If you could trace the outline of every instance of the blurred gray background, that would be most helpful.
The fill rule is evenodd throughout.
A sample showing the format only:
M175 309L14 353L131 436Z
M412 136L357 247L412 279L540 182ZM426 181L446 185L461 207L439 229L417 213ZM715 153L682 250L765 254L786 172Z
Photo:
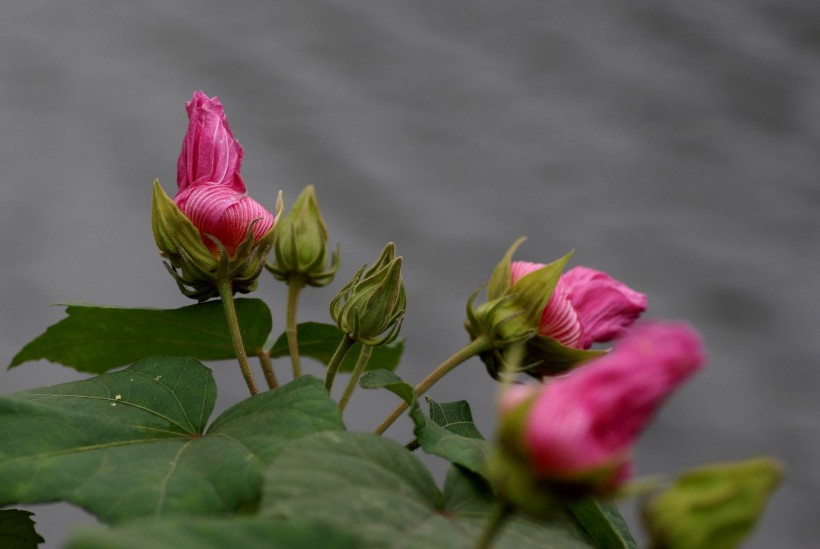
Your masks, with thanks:
M330 288L305 291L300 320L328 321L327 302L361 264L374 260L384 243L393 240L404 257L409 309L403 332L409 346L400 373L413 383L467 341L462 327L464 303L518 235L530 237L516 257L547 262L575 248L573 263L605 270L650 296L650 317L686 319L700 330L709 346L710 366L670 401L637 449L637 472L671 474L702 463L771 454L785 462L788 475L747 547L811 547L820 533L820 421L818 236L820 231L820 3L794 0L656 2L484 1L142 2L13 0L0 6L0 278L0 359L7 364L21 347L65 315L54 303L72 301L129 306L177 307L189 304L161 265L150 230L150 183L156 177L174 194L177 157L187 121L183 104L197 88L220 97L246 154L242 173L253 197L272 208L280 188L289 206L305 184L315 183L333 242L342 244L342 268ZM476 358L462 366L431 392L439 400L469 399L483 433L492 434L494 385ZM0 394L81 378L75 371L43 361L0 372ZM72 524L94 519L67 505L31 506L49 548L61 546ZM345 418L352 429L370 430L396 402L386 393L356 394ZM236 363L212 363L219 381L219 411L246 396ZM284 287L268 276L257 295L272 304L277 334L284 327ZM390 431L398 440L410 440L406 421ZM280 378L287 380L287 362L279 363Z

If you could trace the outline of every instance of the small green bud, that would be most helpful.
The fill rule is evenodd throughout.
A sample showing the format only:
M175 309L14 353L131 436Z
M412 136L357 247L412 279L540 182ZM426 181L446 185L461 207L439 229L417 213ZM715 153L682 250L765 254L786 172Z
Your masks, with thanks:
M313 185L308 185L299 196L290 211L279 223L278 234L274 247L275 263L265 265L278 280L287 282L294 276L302 280L305 284L317 287L324 286L331 282L339 266L339 258L338 247L331 257L330 266L326 266L328 253L327 248L328 233L321 214Z
M330 314L341 331L353 339L372 346L390 343L398 336L404 316L406 305L406 297L401 274L402 257L395 257L395 244L389 243L384 249L379 259L368 270L366 265L361 268L352 279L330 303Z
M232 280L234 292L247 293L255 289L266 258L275 238L276 223L261 237L255 238L253 232L254 221L250 225L245 238L230 257L221 241L209 235L204 235L215 244L216 253L207 247L199 230L166 193L159 183L155 180L152 201L152 227L156 243L162 256L170 260L164 264L177 283L182 293L188 297L202 301L219 295L216 281L226 278ZM281 192L277 201L277 220L282 209Z
M757 458L741 462L710 465L691 470L679 476L673 484L665 490L650 497L644 504L643 513L644 523L652 539L651 547L655 549L731 549L737 547L742 540L753 528L764 510L768 497L780 482L782 475L782 465L770 458Z

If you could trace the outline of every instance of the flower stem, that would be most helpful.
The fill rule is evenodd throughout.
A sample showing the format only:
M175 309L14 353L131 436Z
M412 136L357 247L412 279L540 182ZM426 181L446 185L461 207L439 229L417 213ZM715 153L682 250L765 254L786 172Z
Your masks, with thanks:
M511 513L512 509L509 505L499 502L490 516L476 544L476 549L489 549L492 542Z
M278 387L278 381L272 366L272 362L268 351L264 349L260 349L257 353L266 381L270 390L274 389Z
M372 346L363 344L358 359L346 388L339 402L339 410L342 411L344 410L357 385L358 381L365 369L372 353Z
M254 395L258 393L256 385L244 347L236 313L233 295L232 281L229 279L218 279L217 285L224 308L229 331L234 348L242 373L251 395Z
M339 344L327 368L324 386L330 392L337 372L341 364L344 357L355 342L356 341L346 334L345 334Z
M418 384L414 390L415 397L418 398L428 391L435 383L461 363L491 347L491 341L484 336L480 336L474 340L443 362ZM409 407L407 403L401 402L391 413L375 430L375 434L381 435Z
M294 379L301 377L301 366L298 345L297 332L298 328L297 321L297 315L299 296L301 291L305 284L304 279L299 275L295 274L288 277L288 294L286 320L286 330L292 365Z

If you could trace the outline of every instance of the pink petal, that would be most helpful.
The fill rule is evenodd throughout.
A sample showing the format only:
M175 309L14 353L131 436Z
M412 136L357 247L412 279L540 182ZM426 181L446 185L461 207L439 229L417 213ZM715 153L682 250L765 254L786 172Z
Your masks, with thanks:
M622 482L627 474L632 446L664 400L684 381L704 364L705 357L698 335L688 326L680 324L647 324L632 330L609 354L546 385L531 408L525 429L525 437L536 472L551 478L566 478L602 469L610 471L609 483Z
M254 220L259 219L253 226L253 234L256 241L260 238L273 226L274 216L261 205L246 194L225 186L214 184L201 184L189 187L177 195L175 202L180 209L202 233L204 242L208 247L216 252L216 245L204 235L210 235L220 240L225 247L229 255L233 255L239 245L244 241L249 227Z
M197 91L186 105L189 118L189 126L183 142L178 162L178 185L181 192L190 186L205 183L213 183L230 187L239 192L245 192L245 187L240 175L241 163L243 156L243 149L233 135L222 105L217 97L209 98L202 91Z

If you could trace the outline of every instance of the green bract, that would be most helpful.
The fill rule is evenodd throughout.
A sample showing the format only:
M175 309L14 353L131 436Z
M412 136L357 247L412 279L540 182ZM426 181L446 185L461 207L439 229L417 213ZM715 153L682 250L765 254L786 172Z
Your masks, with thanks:
M395 245L389 242L378 259L368 270L366 265L361 268L352 279L330 303L330 314L341 331L352 339L367 345L383 345L391 342L398 336L404 316L406 305L406 297L401 274L402 257L395 257Z
M339 266L339 258L338 247L331 257L330 266L326 267L328 233L321 214L313 185L308 185L302 192L289 212L278 225L278 235L274 246L275 262L266 266L278 280L287 282L295 276L301 279L304 284L317 287L324 286L331 282Z
M782 475L782 465L770 458L758 458L740 462L710 465L691 470L679 476L673 484L665 490L653 496L645 503L643 511L644 522L652 538L652 547L656 549L730 549L735 548L756 524L765 507L768 497L780 482Z
M276 222L267 233L255 242L250 225L244 242L238 246L233 257L229 257L220 241L209 235L204 236L213 240L219 251L218 257L203 244L201 233L180 210L155 179L154 184L152 206L152 227L156 243L162 256L171 261L164 263L185 296L201 301L220 295L215 281L222 279L232 280L234 293L249 293L257 287L257 280L275 238ZM280 193L278 198L276 219L279 219L283 207Z

